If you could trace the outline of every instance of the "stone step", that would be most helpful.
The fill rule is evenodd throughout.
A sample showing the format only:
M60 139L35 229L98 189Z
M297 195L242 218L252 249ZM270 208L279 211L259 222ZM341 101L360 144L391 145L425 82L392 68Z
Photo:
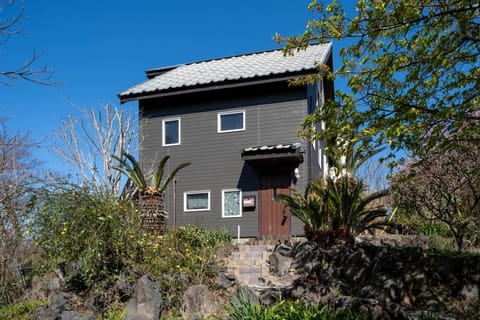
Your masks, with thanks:
M237 245L236 249L230 257L227 264L228 272L234 275L241 285L258 287L265 286L271 281L272 277L269 272L269 267L268 263L269 257L274 248L274 245L262 243L263 244L247 244Z
M274 250L277 245L285 243L291 244L302 240L302 238L291 238L287 239L281 239L261 240L249 239L238 243L230 256L226 262L227 272L236 278L240 285L258 288L266 287L271 285L276 286L290 285L295 280L295 275L290 274L280 277L270 274L270 270L269 259Z

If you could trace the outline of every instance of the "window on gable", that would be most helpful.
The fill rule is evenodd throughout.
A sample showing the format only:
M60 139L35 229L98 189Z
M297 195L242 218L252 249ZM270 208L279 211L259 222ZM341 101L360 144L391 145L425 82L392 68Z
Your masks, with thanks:
M218 113L218 132L221 133L228 132L241 131L245 130L245 111L236 111L234 112L228 112Z
M185 192L184 195L184 211L186 212L197 211L206 211L210 210L210 191L194 191L192 192Z
M241 208L241 191L237 189L233 189L229 190L222 190L222 218L237 217L241 217L242 213Z
M178 145L180 144L180 118L175 118L171 119L164 119L162 128L163 132L163 146Z

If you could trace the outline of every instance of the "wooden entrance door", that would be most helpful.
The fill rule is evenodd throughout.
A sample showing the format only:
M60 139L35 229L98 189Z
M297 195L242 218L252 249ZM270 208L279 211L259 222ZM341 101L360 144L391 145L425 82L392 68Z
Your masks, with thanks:
M290 174L287 172L278 174L272 173L260 175L260 235L262 239L274 238L277 236L287 236L291 234L291 216L289 208L274 199L277 194L290 194L290 189L291 179Z

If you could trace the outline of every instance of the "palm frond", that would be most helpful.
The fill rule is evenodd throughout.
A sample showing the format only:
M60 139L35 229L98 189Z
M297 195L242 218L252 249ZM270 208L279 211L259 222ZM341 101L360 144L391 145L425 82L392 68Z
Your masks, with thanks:
M160 192L164 192L164 191L167 187L172 181L175 177L178 172L179 171L184 168L190 165L192 163L188 162L184 162L186 163L182 163L175 168L174 170L169 176L159 189Z
M144 175L139 165L139 164L133 156L125 152L122 153L122 158L119 157L112 154L112 158L116 159L119 163L119 165L113 168L118 170L126 175L134 183L137 188L142 189L146 188L146 183Z
M153 188L158 189L159 189L161 181L163 177L165 165L168 160L170 157L171 156L167 155L160 161L158 166L157 169L152 177L152 181L151 184Z

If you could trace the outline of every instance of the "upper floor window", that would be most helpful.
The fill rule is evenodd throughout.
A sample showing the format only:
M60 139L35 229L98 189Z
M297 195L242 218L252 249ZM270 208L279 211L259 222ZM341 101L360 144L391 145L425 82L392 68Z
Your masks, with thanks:
M162 121L163 125L162 127L163 133L163 137L162 142L163 146L179 145L180 143L180 118L173 118L169 119L165 119Z
M241 111L227 112L218 113L218 132L221 133L228 132L241 131L245 130L245 110Z

